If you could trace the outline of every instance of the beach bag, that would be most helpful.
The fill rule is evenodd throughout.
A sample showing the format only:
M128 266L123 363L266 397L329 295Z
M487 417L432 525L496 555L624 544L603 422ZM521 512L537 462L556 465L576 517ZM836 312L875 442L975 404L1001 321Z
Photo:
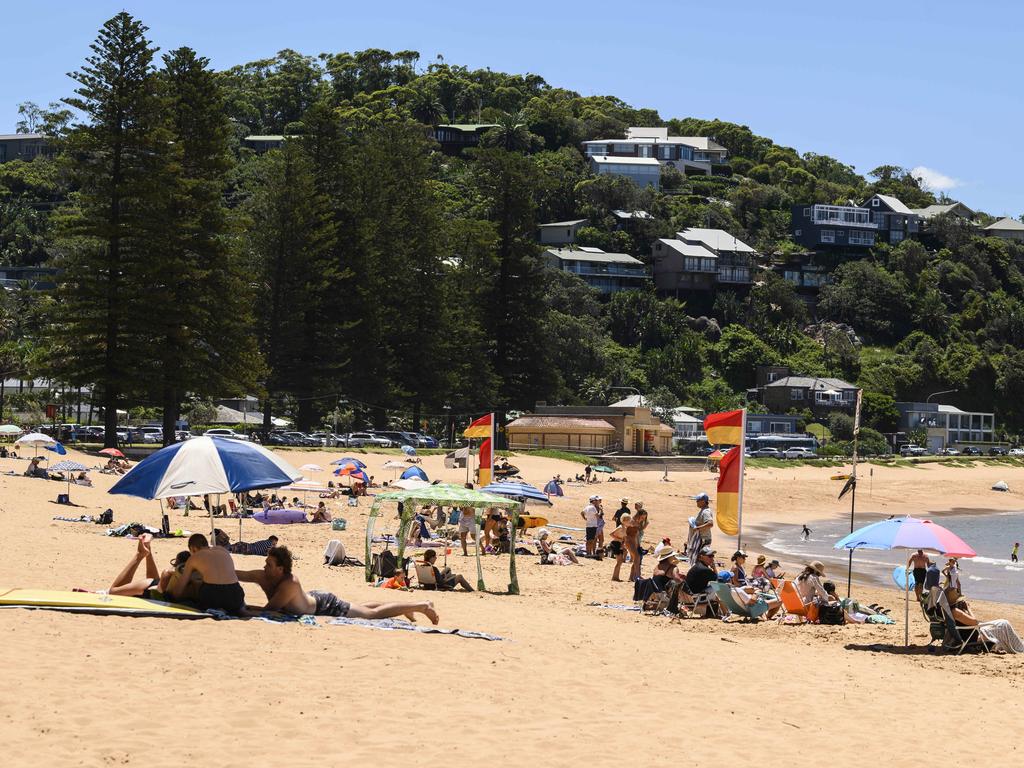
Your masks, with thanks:
M343 543L338 540L330 540L327 545L324 552L324 565L344 565L346 560L346 551Z
M340 531L344 531L347 527L347 523L346 519L342 518L337 518L332 521L332 530Z
M113 522L113 510L108 508L96 518L95 523L102 525L111 525Z
M823 625L841 625L845 624L845 615L844 610L841 604L821 604L819 607L819 616L818 614L819 623Z
M372 563L372 572L380 578L389 578L395 575L398 565L397 556L389 550L385 550L379 554L374 555Z

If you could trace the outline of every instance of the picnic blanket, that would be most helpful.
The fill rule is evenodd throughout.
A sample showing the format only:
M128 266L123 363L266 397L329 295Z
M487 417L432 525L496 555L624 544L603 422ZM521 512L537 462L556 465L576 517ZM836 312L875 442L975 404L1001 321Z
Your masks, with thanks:
M372 620L343 617L330 619L329 624L338 625L351 625L386 631L403 630L424 633L452 635L470 639L479 639L491 641L499 641L508 639L502 637L482 632L458 629L453 629L413 624L408 622L391 619Z

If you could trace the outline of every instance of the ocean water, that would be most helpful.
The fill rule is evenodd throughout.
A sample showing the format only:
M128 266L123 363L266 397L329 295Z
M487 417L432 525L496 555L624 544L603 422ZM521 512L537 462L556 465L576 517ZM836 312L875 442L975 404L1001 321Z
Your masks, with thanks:
M933 520L955 533L976 550L978 557L960 559L961 585L966 596L980 599L1024 604L1024 512L994 512L989 514L951 515L930 516ZM844 522L834 521L807 522L812 532L809 541L801 541L801 525L792 525L770 531L765 538L766 554L801 562L818 559L824 563L830 580L835 581L844 595L849 552L834 549L834 544L851 531L848 519ZM856 550L853 556L853 570L855 577L868 578L877 583L893 587L892 570L898 565L905 565L911 553L906 551ZM1010 554L1014 542L1022 542L1020 563L1011 563ZM855 528L886 518L875 515L857 517ZM931 553L931 558L944 568L945 558Z

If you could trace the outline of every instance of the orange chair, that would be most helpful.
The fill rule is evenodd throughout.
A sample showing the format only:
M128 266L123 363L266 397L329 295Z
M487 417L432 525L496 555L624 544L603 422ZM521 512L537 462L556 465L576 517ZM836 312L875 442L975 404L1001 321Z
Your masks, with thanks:
M792 614L798 616L803 620L814 621L817 619L816 612L817 606L804 604L792 581L786 580L783 584L779 594L787 614Z

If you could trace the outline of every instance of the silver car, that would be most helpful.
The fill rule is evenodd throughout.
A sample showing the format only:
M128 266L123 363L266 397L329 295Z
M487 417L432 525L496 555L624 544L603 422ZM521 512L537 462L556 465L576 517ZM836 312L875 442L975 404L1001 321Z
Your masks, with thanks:
M350 433L347 438L346 443L348 447L371 447L390 448L393 444L391 440L371 434L367 432L357 432L355 433Z

